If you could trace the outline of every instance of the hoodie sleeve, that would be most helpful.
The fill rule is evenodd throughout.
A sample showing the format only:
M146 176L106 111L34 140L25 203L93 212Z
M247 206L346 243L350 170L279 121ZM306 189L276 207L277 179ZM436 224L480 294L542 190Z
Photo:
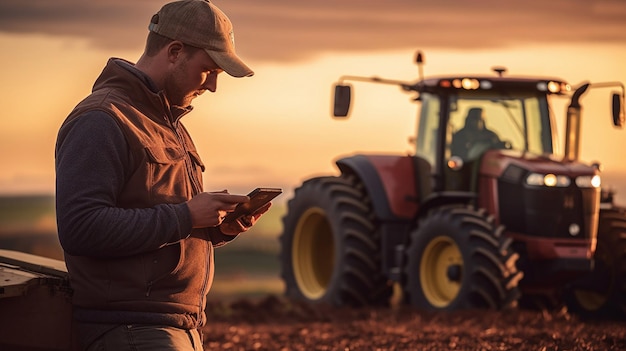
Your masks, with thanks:
M191 231L191 217L186 204L162 204L150 208L132 209L116 207L117 199L125 183L131 162L129 149L122 132L113 118L103 111L91 111L62 126L58 134L55 157L56 177L56 205L58 233L60 242L64 250L71 255L99 257L116 257L132 255L153 250L178 241L187 237Z

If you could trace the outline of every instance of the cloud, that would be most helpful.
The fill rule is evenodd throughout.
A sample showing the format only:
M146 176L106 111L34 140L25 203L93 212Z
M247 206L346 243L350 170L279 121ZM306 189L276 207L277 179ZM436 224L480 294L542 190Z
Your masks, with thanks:
M30 0L25 2L18 0L0 0L0 31L5 33L26 34L42 34L54 36L65 36L85 39L94 46L104 48L124 49L135 48L139 45L143 45L147 31L147 24L152 12L159 9L145 0L126 1L118 0L94 1L70 0Z
M425 0L341 0L294 1L290 0L240 0L236 1L214 0L234 22L238 51L243 57L267 61L301 60L323 52L432 48L474 49L521 45L531 43L607 43L626 44L626 2L619 0L539 0L517 1L485 0L478 1L452 0L429 1ZM127 49L143 45L149 18L163 4L148 0L119 0L97 1L67 0L1 0L0 5L0 31L14 33L44 33L85 38L93 45L106 48Z

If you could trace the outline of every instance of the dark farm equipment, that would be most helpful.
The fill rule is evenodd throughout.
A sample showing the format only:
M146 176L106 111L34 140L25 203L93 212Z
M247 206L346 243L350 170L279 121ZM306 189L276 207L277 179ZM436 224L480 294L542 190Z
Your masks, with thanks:
M336 165L340 174L310 178L296 188L284 218L280 252L281 274L289 297L314 303L355 306L389 304L393 291L401 291L400 300L415 307L430 310L452 310L474 308L502 309L522 302L555 301L566 303L570 310L589 316L626 315L626 211L613 203L613 194L600 189L600 165L580 161L581 97L586 91L596 88L616 87L618 91L612 93L612 124L620 129L624 122L624 85L618 82L584 83L574 87L560 79L508 76L504 68L494 68L494 75L455 75L427 78L422 77L422 54L418 53L416 59L420 74L417 83L371 77L343 76L335 87L334 116L340 119L348 116L353 88L345 81L360 81L396 85L406 92L416 94L419 113L414 155L357 154L337 159ZM464 139L460 148L453 147L465 123L471 124L468 114L481 110L488 120L480 122L496 132L498 138ZM552 104L557 97L569 98L563 151L559 153Z
M0 249L0 350L27 351L78 350L77 341L72 324L72 309L71 300L72 292L66 267L63 261L16 251Z

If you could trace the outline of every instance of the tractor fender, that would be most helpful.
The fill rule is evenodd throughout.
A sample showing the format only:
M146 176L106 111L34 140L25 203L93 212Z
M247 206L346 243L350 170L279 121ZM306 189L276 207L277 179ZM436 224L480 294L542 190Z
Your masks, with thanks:
M371 200L375 215L381 220L396 220L401 219L408 220L414 218L418 210L418 199L416 189L415 160L413 156L375 155L366 155L361 154L342 158L337 160L336 165L343 174L354 174L362 181Z

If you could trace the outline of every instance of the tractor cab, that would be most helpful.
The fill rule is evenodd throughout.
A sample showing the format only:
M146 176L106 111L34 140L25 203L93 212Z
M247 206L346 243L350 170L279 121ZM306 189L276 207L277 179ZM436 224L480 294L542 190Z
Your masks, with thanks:
M555 155L557 145L548 101L551 95L560 95L572 90L567 83L557 80L540 80L520 78L486 77L444 77L424 80L416 85L421 103L421 110L416 141L416 156L427 160L433 171L433 191L476 191L476 174L481 157L489 150L506 150L548 157Z

